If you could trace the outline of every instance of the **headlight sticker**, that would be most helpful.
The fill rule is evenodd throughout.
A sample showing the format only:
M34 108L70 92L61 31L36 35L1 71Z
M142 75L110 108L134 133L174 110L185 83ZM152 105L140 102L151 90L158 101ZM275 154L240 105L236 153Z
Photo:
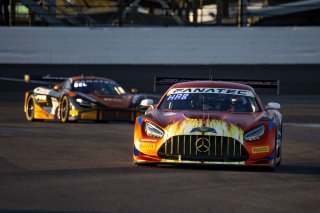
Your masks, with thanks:
M146 122L145 125L145 132L148 136L158 138L162 138L164 134L164 131L155 125L149 122Z
M254 141L258 140L264 135L265 129L264 125L260 125L260 126L254 128L248 131L244 134L244 139L247 141Z

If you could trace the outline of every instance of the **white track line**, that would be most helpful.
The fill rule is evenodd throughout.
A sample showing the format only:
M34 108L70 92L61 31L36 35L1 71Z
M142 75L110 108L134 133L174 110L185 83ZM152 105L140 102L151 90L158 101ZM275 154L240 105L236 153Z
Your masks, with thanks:
M289 126L302 127L316 128L320 128L320 123L284 123L285 126Z

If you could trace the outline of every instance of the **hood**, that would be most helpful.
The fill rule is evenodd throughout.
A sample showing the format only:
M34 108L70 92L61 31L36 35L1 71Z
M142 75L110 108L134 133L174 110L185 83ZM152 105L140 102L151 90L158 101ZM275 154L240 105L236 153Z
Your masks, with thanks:
M175 135L213 135L220 136L231 137L236 139L242 143L243 141L243 136L244 132L251 128L252 124L256 122L261 116L259 115L262 113L242 113L220 112L210 112L188 111L171 111L157 110L157 109L152 112L152 116L157 122L166 132L167 135L166 138L169 138Z
M261 116L261 112L253 113L242 113L220 112L213 112L185 111L179 111L177 112L173 111L157 110L152 111L152 116L158 121L160 125L164 127L173 123L178 122L184 120L193 120L206 121L217 120L224 121L230 124L233 124L240 127L245 130L251 126L253 122L258 121Z
M96 94L91 94L77 93L77 95L84 97L91 101L96 102L104 106L114 108L129 108L131 104L132 100L132 95L114 95Z

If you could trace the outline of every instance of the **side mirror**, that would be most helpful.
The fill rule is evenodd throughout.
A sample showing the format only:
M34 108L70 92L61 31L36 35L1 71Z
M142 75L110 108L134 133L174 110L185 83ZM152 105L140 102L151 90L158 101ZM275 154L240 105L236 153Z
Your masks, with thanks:
M59 91L60 89L60 85L54 85L53 89L56 91Z
M141 101L140 105L143 106L148 107L153 106L153 100L151 99L145 99Z
M279 110L281 107L279 103L271 102L267 104L266 109L269 110L267 109L275 110Z

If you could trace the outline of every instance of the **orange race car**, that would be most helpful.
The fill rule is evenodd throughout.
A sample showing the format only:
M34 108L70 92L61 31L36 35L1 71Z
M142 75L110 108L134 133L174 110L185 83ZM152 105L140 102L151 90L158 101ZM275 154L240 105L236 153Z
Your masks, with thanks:
M188 79L163 79L159 84L171 84L178 82L169 88L157 105L153 105L153 100L142 100L141 105L150 107L145 114L136 119L134 133L133 160L137 165L150 163L193 164L254 165L274 168L281 163L282 124L282 116L279 111L280 107L279 103L269 103L265 107L251 86L260 87L278 87L278 81L238 81L239 83L219 81L195 81Z
M150 98L157 102L161 97L151 94L134 94L128 93L118 84L113 80L101 77L91 76L79 76L66 78L58 77L44 76L37 80L30 80L30 76L26 75L24 79L28 82L47 84L54 82L61 82L60 84L56 84L53 88L47 87L38 87L25 93L24 110L28 121L47 120L52 120L57 119L63 122L86 120L104 121L115 120L127 121L134 122L135 118L144 113L145 108L138 106L142 99Z

